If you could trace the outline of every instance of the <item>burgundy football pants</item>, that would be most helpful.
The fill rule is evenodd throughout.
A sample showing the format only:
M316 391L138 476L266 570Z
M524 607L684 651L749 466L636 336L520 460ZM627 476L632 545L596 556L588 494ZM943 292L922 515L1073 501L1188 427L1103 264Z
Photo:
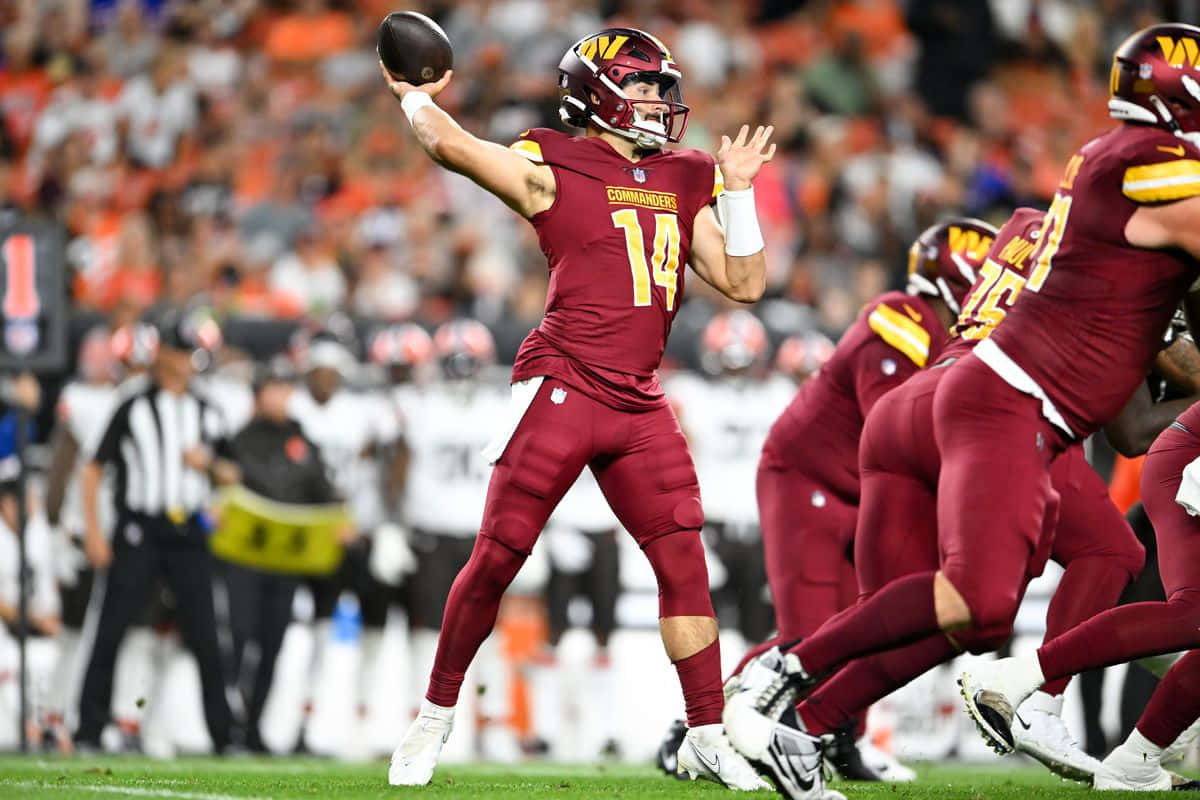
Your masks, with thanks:
M678 421L668 406L638 414L611 409L556 379L545 379L495 466L490 482L481 528L472 556L450 589L427 699L441 706L455 706L466 668L495 623L501 596L529 553L551 513L585 466L590 466L613 512L646 553L659 583L660 616L713 616L707 573L699 533L703 520L695 471ZM719 723L722 704L718 646L717 642L676 663L691 725Z
M900 577L939 569L936 490L941 464L933 433L933 402L939 382L947 370L935 369L919 374L880 400L866 422L859 452L862 486L855 555L862 592L868 596ZM1068 569L1051 603L1047 623L1047 639L1113 604L1125 584L1141 570L1144 552L1121 514L1108 499L1105 484L1086 462L1080 447L1071 447L1051 467L1051 482L1061 498L1052 556ZM939 631L904 647L853 661L811 695L799 710L812 730L820 732L831 729L935 665L953 657L959 650ZM981 636L974 630L954 634L959 647L985 650L994 648L1007 629ZM1039 543L1021 581L1018 594L1044 562L1043 554L1050 543L1048 537ZM1058 695L1065 687L1066 681L1044 687L1047 692Z

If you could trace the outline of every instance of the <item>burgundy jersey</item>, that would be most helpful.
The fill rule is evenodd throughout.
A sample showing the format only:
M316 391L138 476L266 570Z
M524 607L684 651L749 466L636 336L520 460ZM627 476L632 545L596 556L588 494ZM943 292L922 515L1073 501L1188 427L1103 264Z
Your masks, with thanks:
M912 374L937 360L946 340L946 330L925 297L890 291L872 301L840 340L830 360L801 386L792 402L772 427L762 453L761 467L777 469L800 469L813 480L818 480L846 502L857 504L859 493L858 447L864 421L873 404L886 392L904 382Z
M1035 252L1045 214L1036 208L1019 207L997 234L975 282L970 288L958 319L950 332L950 340L942 354L943 358L960 357L992 333L993 329L1002 322L1024 286L1032 266L1031 255Z
M632 163L599 137L574 137L548 129L533 129L524 134L511 148L531 160L551 166L557 184L554 205L530 219L548 261L550 277L544 320L522 343L513 371L514 382L542 375L553 376L613 408L638 411L667 405L656 374L672 323L681 303L695 217L723 187L713 157L696 149L663 150Z
M1031 269L1006 319L989 338L976 347L975 354L1013 386L1042 400L1043 413L1052 423L1082 438L1116 416L1149 368L1177 304L1200 272L1200 263L1178 250L1144 250L1130 245L1124 237L1125 224L1141 204L1164 203L1200 194L1200 149L1159 128L1125 124L1087 143L1070 160L1042 226L1035 251L1029 257Z

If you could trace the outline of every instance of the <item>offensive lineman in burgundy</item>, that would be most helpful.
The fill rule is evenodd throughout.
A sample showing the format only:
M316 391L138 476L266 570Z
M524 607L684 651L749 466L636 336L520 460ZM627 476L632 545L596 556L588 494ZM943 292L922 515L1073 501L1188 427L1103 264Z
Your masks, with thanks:
M1059 495L1051 487L1051 462L1118 414L1157 354L1161 337L1181 297L1194 304L1200 239L1194 222L1200 195L1200 156L1194 140L1200 130L1200 86L1194 65L1174 56L1177 41L1200 41L1200 28L1163 24L1137 33L1116 51L1109 112L1123 124L1086 144L1071 158L1028 257L1029 273L1007 293L1018 296L996 332L945 369L929 401L938 460L936 495L938 566L893 579L859 605L786 654L780 671L792 694L767 703L778 706L854 659L970 627L988 637L1011 627L1027 576L1039 572ZM1090 647L1056 648L1053 642L1040 650L1041 665L1025 669L977 667L963 674L962 687L969 711L996 749L1008 752L1015 746L1010 724L1017 704L1045 682L1071 673L1070 667L1094 655ZM768 730L753 711L731 731L750 746ZM752 704L759 711L773 711L760 702L779 694L768 687ZM1123 639L1111 636L1095 649L1120 650ZM1160 631L1142 626L1138 639L1153 639ZM1167 644L1168 635L1139 649ZM1158 737L1180 724L1173 718Z
M449 735L463 674L494 624L501 596L523 563L553 509L585 466L592 470L610 506L647 555L659 583L661 637L679 676L690 729L678 754L679 771L748 791L766 784L728 742L721 725L723 702L717 632L699 532L703 522L697 479L687 445L655 374L684 291L684 264L732 301L755 302L765 289L764 245L754 210L752 180L774 153L770 126L724 138L716 159L702 151L663 148L684 133L688 111L681 98L681 74L662 42L642 31L616 27L585 38L570 48L558 66L562 121L586 132L577 137L544 128L527 131L509 148L480 140L463 129L432 101L452 76L418 87L384 76L405 112L421 145L436 163L472 178L532 223L548 260L550 283L544 320L523 342L514 364L511 419L484 455L495 464L480 531L472 554L449 593L430 684L420 711L393 756L388 779L394 785L428 784L443 743Z

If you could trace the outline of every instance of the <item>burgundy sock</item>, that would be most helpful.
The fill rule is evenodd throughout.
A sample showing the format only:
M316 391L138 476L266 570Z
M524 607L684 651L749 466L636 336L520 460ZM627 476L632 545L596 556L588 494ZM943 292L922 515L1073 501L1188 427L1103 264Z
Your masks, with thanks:
M815 676L826 675L853 659L902 646L939 631L933 597L933 586L935 571L908 575L890 582L876 593L839 613L790 651L797 655L806 671Z
M865 717L866 708L925 672L929 669L952 658L957 652L943 633L939 632L904 647L858 659L844 667L796 707L809 733L820 735L840 728L858 717Z
M714 640L710 645L687 657L674 662L684 699L688 727L721 723L724 699L721 678L719 640Z
M1170 669L1153 694L1136 726L1145 737L1157 746L1165 748L1174 742L1182 732L1200 717L1200 651L1192 651L1186 655Z
M1129 570L1108 556L1088 556L1074 559L1070 561L1052 597L1047 614L1044 642L1049 642L1084 621L1113 607L1129 580ZM1063 694L1071 678L1069 675L1045 682L1041 690L1052 696Z
M477 537L470 559L457 576L448 595L434 663L426 696L429 701L440 706L455 706L465 673L479 647L494 627L502 595L524 562L525 556L509 548L496 540L481 534Z
M1113 608L1088 620L1045 644L1037 652L1046 681L1074 675L1085 670L1117 664L1148 656L1200 647L1200 591L1183 590L1175 593L1169 602L1142 602Z

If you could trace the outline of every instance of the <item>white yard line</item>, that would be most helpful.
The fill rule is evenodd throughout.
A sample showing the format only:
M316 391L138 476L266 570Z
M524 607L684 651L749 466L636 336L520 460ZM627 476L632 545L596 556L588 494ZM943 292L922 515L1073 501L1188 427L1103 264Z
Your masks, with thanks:
M198 792L185 792L166 789L157 789L134 787L125 787L108 785L62 784L46 784L29 781L17 782L0 782L0 786L41 790L55 790L77 792L89 792L134 797L152 797L173 798L177 800L271 800L267 798L239 795L229 795Z
M274 761L246 761L237 759L219 760L153 760L138 758L131 759L102 757L95 763L105 768L131 771L150 775L166 772L183 772L199 774L209 772L236 772L278 774L317 774L343 770L348 766L361 766L342 762L298 762L281 759ZM86 758L78 758L49 761L40 759L35 761L21 757L0 757L0 767L17 769L33 767L44 770L63 770L73 772L90 763ZM374 767L386 773L386 761L379 761ZM360 765L368 768L373 765Z

